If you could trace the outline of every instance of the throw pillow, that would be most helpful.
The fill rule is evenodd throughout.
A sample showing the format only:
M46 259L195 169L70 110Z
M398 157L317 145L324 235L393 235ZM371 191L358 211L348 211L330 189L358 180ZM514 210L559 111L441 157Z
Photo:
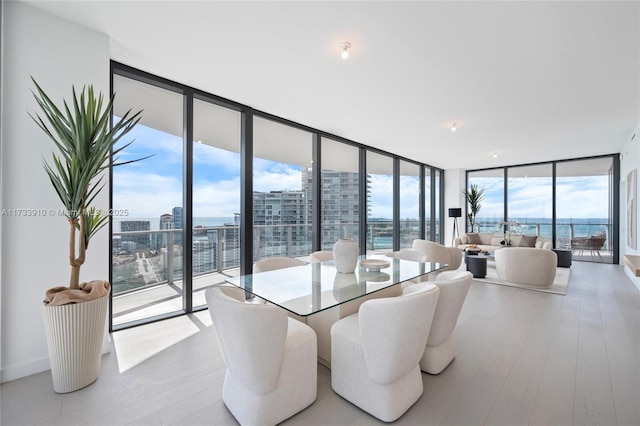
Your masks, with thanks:
M522 236L521 239L519 246L522 247L535 247L537 240L537 236Z
M467 234L468 243L471 244L482 244L480 237L478 233L467 233L466 236Z

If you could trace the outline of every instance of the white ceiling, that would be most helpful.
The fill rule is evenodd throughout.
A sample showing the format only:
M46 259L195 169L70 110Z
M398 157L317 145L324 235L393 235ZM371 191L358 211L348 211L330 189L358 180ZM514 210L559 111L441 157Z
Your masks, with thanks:
M31 5L110 36L111 59L324 131L445 169L456 168L471 169L588 156L619 152L640 120L640 1L498 2L305 2L123 1L91 2L25 1ZM344 40L352 43L349 60L341 60L338 44ZM459 124L455 133L448 130L453 121Z

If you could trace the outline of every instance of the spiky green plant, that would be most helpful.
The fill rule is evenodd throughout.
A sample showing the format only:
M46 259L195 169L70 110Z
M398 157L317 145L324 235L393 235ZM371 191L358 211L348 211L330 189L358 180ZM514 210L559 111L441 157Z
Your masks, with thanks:
M475 218L481 207L481 203L484 199L485 195L485 188L478 188L478 185L472 184L469 189L461 190L469 206L470 212L466 214L471 228L471 232L475 231L474 230L475 224Z
M90 240L98 231L108 223L109 215L104 211L90 205L104 186L102 173L105 169L138 161L144 158L118 163L118 154L132 143L133 141L114 149L115 144L140 121L142 111L132 114L130 109L117 123L110 127L110 116L114 99L113 95L104 105L104 95L95 93L92 85L84 86L78 98L75 88L72 87L73 101L71 107L63 100L63 110L57 107L32 77L37 92L32 92L42 112L44 119L38 114L29 115L54 143L60 153L52 152L52 165L43 159L44 168L58 196L64 205L66 218L70 226L69 241L69 260L71 268L69 288L79 289L80 268L85 261L86 250Z

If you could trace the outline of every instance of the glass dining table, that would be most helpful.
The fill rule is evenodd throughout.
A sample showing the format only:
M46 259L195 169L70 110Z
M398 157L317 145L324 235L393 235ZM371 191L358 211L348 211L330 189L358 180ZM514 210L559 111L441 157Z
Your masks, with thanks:
M333 261L306 264L299 266L245 275L227 279L226 282L241 288L251 295L289 311L289 316L304 322L314 329L318 338L318 362L330 368L331 347L330 342L330 327L339 319L356 312L362 303L373 298L397 296L401 294L401 284L447 267L445 263L417 262L392 258L383 255L371 256L361 255L355 272L346 274L337 272ZM368 263L377 263L377 265L368 265Z
M436 271L445 268L447 264L429 262L423 263L381 256L366 256L362 255L354 273L338 273L333 261L322 262L257 273L226 279L226 282L241 288L250 294L280 307L296 315L303 317L309 316L359 298L375 293L394 286L398 286L402 283ZM371 267L363 266L373 259Z

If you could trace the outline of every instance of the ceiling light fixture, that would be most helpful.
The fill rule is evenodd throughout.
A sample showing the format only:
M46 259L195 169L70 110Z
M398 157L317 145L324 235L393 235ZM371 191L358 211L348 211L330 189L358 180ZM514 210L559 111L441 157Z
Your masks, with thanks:
M452 132L455 132L457 128L457 122L456 122L452 124L451 129Z
M342 51L341 56L343 59L347 59L349 55L348 49L351 47L351 43L347 42L343 42L339 44L339 47L341 50Z
M498 155L495 151L493 154L493 158L497 158L498 156Z

